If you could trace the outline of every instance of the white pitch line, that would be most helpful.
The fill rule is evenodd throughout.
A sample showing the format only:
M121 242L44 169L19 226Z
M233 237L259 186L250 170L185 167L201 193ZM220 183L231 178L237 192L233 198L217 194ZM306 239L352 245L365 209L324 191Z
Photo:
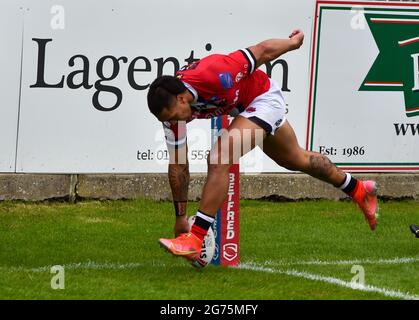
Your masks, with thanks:
M282 274L317 281L329 283L355 290L379 293L389 297L410 300L419 300L419 296L412 295L408 293L401 292L369 285L362 285L358 283L349 282L336 278L323 276L295 270L289 270L273 269L265 265L278 266L309 265L343 265L366 264L403 264L417 262L419 261L419 257L401 257L403 258L383 259L374 260L368 259L353 260L323 261L317 260L293 262L277 262L267 261L261 265L252 262L242 263L236 268L240 269ZM88 261L83 263L71 263L62 265L65 270L103 270L107 269L114 270L122 270L143 268L148 266L161 267L167 266L163 263L152 261L148 263L100 263L92 261ZM4 266L0 267L0 271L5 272L50 272L52 265L34 268L16 267L10 267Z
M242 263L237 268L239 269L255 271L282 274L295 277L302 278L315 281L324 282L351 289L361 291L378 293L388 297L401 299L408 300L419 300L419 296L411 295L411 294L384 288L382 288L370 285L364 285L357 283L351 282L347 282L343 280L336 278L319 275L306 272L302 272L295 270L283 270L270 268L251 263Z
M367 264L405 264L419 262L419 257L397 257L390 259L376 259L378 260L368 259L342 260L331 261L311 260L306 261L284 262L266 261L262 264L265 266L287 266L310 265L344 265ZM120 263L104 262L102 263L91 261L86 262L72 263L61 265L68 270L75 270L80 269L93 270L110 269L116 270L135 269L149 266L160 267L166 267L166 264L155 261L151 261L147 263ZM18 266L0 266L0 271L5 272L50 272L52 265L30 268ZM256 262L249 261L250 264L256 264ZM179 264L179 266L183 266L183 264Z
M365 259L343 260L328 261L316 260L301 261L291 262L280 262L268 261L264 262L264 265L277 266L283 266L306 265L344 265L367 264L391 265L398 264L406 264L410 263L419 262L419 257L397 257L389 259Z
M145 263L109 263L99 263L91 261L80 263L72 263L60 265L66 270L106 270L104 269L113 270L119 270L136 269L140 268L153 266L154 267L166 267L166 265L162 263L157 262ZM50 272L53 265L44 266L35 268L15 267L8 267L4 266L0 267L0 271L5 272L33 272L37 273L44 272Z

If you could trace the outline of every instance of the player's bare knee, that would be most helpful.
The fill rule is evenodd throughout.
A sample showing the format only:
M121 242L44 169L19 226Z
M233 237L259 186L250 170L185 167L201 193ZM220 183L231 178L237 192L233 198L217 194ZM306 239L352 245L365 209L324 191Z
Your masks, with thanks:
M300 161L296 158L292 159L284 160L279 163L278 164L286 169L290 171L304 171L304 167L305 168L301 161Z
M216 173L222 174L229 171L230 165L230 158L228 153L222 152L218 152L217 149L212 149L214 150L211 150L207 158L208 172L208 174L214 174L212 173L218 174Z
M300 171L304 172L307 168L308 167L309 159L304 149L297 149L299 150L295 150L295 152L289 153L284 157L281 158L277 163L288 170L293 171Z
M213 175L223 175L228 174L231 164L208 164L208 176Z
M210 165L226 165L233 164L233 156L229 151L228 149L224 150L222 150L212 149L208 155L207 160L207 164Z
M300 167L294 163L292 163L286 162L281 165L281 166L290 171L301 171Z

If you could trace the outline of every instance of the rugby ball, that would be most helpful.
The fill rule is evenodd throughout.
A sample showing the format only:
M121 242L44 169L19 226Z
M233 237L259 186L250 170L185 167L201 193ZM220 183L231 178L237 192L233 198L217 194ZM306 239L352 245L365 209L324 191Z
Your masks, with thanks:
M215 250L215 237L212 228L209 228L208 232L204 239L202 246L201 252L199 257L197 257L193 262L192 260L192 265L197 268L203 268L210 264L213 258ZM191 216L188 220L190 227L194 223L195 219L195 216Z

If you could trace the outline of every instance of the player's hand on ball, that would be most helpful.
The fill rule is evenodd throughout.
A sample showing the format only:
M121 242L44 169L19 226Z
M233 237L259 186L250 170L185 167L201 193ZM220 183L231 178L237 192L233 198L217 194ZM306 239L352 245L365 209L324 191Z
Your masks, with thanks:
M190 227L188 222L188 218L186 214L185 215L177 217L176 216L176 221L174 227L174 231L175 237L177 237L181 234L183 233L187 233L190 231Z
M303 43L304 37L304 33L299 29L295 29L297 30L293 30L289 37L292 43L292 45L293 49L297 49L300 48Z

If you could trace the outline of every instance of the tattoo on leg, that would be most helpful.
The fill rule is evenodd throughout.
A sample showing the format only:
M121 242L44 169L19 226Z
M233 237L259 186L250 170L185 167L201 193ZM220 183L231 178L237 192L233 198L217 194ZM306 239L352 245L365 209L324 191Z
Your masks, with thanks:
M325 156L321 154L314 154L310 156L310 164L311 172L310 172L312 176L324 181L329 182L330 182L331 175L333 174L335 170L337 170L336 166Z

